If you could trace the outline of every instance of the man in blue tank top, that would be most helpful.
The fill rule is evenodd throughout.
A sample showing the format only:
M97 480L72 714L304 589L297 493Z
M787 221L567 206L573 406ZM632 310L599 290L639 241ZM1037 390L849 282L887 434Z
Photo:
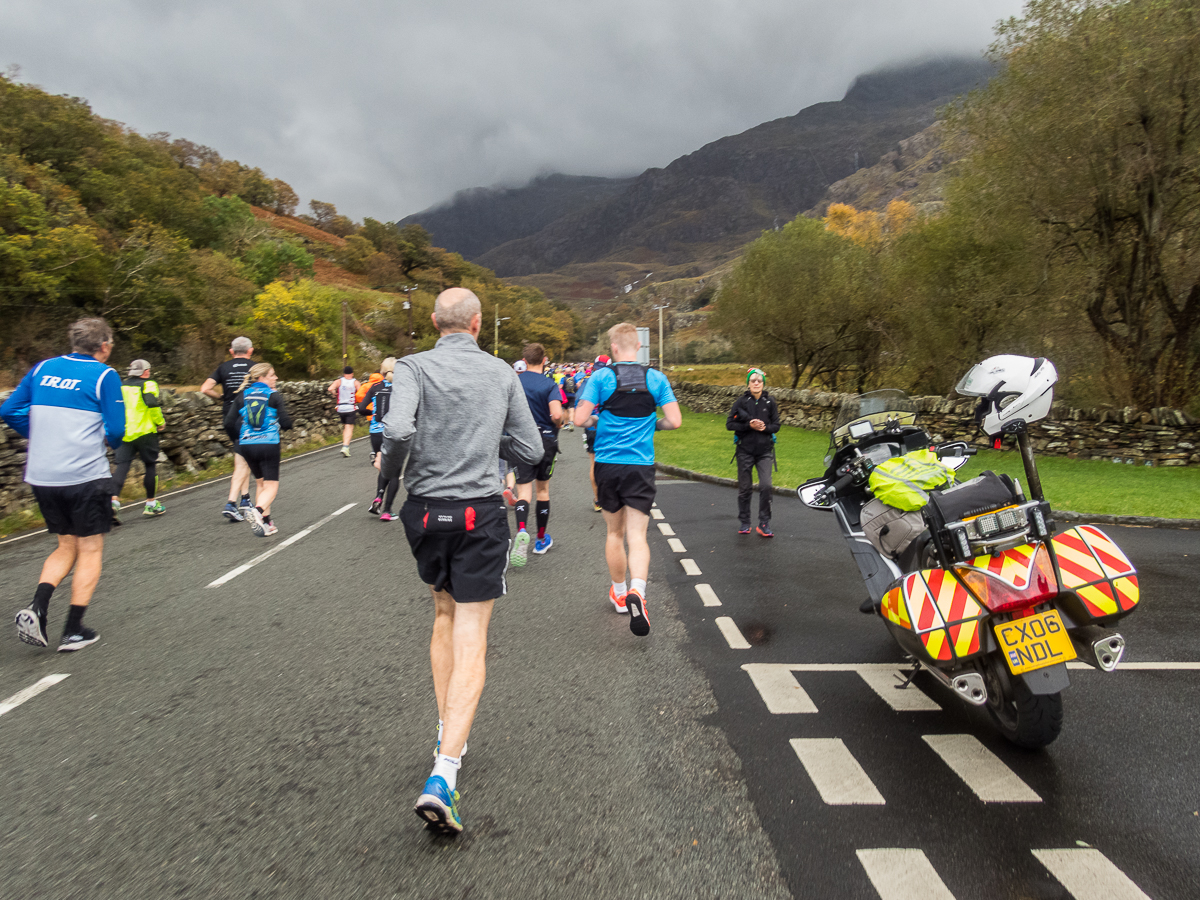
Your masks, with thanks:
M581 427L596 424L595 455L595 479L598 499L607 524L605 552L612 582L608 598L618 613L629 613L631 631L640 637L650 633L645 603L650 554L646 533L655 494L654 431L673 430L681 425L681 412L669 383L663 373L636 363L640 342L635 325L621 322L608 331L614 361L610 366L595 370L579 395L573 423ZM656 409L661 406L665 417L657 418ZM596 418L593 409L603 407ZM631 579L626 587L626 571Z

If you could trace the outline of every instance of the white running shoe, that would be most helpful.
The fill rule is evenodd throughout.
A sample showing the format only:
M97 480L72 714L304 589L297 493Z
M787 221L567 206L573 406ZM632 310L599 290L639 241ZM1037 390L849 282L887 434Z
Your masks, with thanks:
M257 536L262 537L267 535L265 522L262 514L257 508L252 506L245 510L245 516L246 520L250 525L252 532Z

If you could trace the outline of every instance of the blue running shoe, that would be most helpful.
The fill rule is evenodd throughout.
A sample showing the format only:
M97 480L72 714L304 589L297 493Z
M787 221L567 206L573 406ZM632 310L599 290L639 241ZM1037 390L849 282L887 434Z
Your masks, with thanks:
M544 554L553 546L553 539L549 534L545 534L543 538L537 539L534 546L533 552L539 555Z
M526 565L530 536L526 530L519 530L514 540L514 544L510 557L510 564L515 567L522 567Z
M222 512L223 516L234 522L240 522L244 521L244 517L243 513L235 503L227 501Z
M458 835L464 828L456 805L460 797L459 792L450 790L442 776L431 776L427 779L422 793L418 798L414 808L417 815L426 822L428 828L446 835Z

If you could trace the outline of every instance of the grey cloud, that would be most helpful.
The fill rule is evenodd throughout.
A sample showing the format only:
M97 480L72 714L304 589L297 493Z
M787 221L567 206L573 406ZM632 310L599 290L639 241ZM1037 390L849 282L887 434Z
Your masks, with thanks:
M803 0L661 0L654 4L617 0L602 5L576 0L527 0L523 4L454 0L438 4L373 0L341 4L291 0L165 2L161 0L61 0L55 3L12 0L0 6L0 65L20 64L23 78L54 92L86 97L97 112L144 132L166 131L207 145L291 183L301 196L329 201L354 218L395 219L441 201L463 187L522 182L543 171L622 176L666 163L709 142L824 100L838 99L857 73L935 53L978 52L988 45L995 20L1020 13L1021 0L847 0L835 4Z

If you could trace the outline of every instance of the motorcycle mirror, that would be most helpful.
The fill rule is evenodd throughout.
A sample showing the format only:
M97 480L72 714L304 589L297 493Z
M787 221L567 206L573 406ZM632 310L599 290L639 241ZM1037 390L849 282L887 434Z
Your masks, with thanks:
M805 505L815 509L832 510L832 502L824 497L818 498L818 494L822 493L829 485L829 480L822 478L804 483L797 488L797 496Z
M965 465L969 456L974 454L969 445L964 441L955 441L940 445L937 449L937 455L940 461L956 470Z
M947 456L939 458L941 462L949 466L956 471L964 466L968 462L968 457L964 456Z

